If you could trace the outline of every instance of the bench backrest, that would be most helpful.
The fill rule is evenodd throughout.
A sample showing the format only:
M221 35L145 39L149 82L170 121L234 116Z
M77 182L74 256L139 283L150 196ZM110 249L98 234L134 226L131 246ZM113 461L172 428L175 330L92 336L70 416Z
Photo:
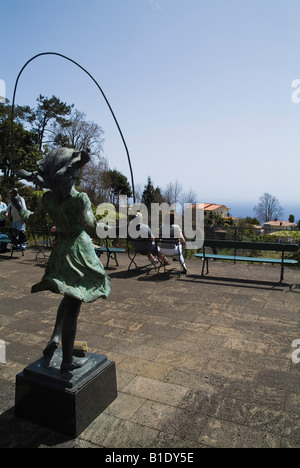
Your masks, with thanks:
M152 240L148 238L137 237L136 239L129 237L127 237L127 247L128 251L133 250L139 253L144 253L142 254L150 253L152 245Z
M9 227L2 227L1 225L0 230L0 234L3 234L7 235L10 240L14 240L18 235L19 231L15 228Z
M218 247L226 249L232 249L239 250L237 249L254 250L276 251L281 252L296 252L300 249L298 244L282 243L272 243L256 242L252 242L228 240L205 239L204 243L204 247L211 247L216 248Z
M157 238L155 241L155 242L163 247L165 245L178 245L180 243L180 239L178 238Z
M133 246L134 250L139 251L137 252L145 251L146 253L150 251L153 244L152 243L152 239L139 237L135 239L128 237L127 240L128 250L130 244ZM155 242L156 247L161 246L159 247L164 248L168 249L172 248L180 243L180 240L177 238L156 238L154 242Z
M12 229L14 228L12 228L2 227L1 225L0 230L0 234L5 234L9 236L11 236L13 232L13 231L17 231Z

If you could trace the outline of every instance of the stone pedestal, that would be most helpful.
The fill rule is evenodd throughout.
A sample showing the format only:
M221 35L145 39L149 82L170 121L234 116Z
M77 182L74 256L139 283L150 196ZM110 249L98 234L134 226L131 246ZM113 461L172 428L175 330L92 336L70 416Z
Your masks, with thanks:
M45 367L44 357L31 364L16 376L15 416L17 416L74 438L78 436L106 407L110 405L117 396L117 389L115 363L102 356L90 353L88 362L81 368L66 376L59 371L62 357L61 350L57 350L52 360L50 368Z

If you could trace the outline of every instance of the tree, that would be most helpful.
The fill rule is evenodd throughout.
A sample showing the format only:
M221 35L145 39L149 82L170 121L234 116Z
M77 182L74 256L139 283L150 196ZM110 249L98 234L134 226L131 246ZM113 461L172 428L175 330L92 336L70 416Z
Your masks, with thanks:
M141 184L135 184L135 189L136 203L142 203L142 197L143 189Z
M35 111L35 123L34 130L38 136L39 150L41 150L44 143L45 134L49 129L48 127L53 120L55 120L61 125L67 124L67 121L64 117L70 114L72 109L73 105L70 106L63 102L58 98L53 95L50 99L40 95L37 99L38 105Z
M110 195L110 182L108 162L105 158L98 159L92 158L90 162L82 168L80 183L80 189L87 193L92 203L97 206L101 203L108 202Z
M196 205L197 201L197 195L195 191L194 190L190 188L188 192L184 193L183 198L184 198L184 202L187 203Z
M165 202L165 199L159 187L157 187L154 192L153 203L157 203L161 204L161 203Z
M291 223L295 223L295 216L292 214L290 214L288 221Z
M97 124L93 122L88 122L85 120L86 114L75 109L68 120L64 119L63 123L55 121L52 126L52 131L51 129L52 136L50 140L55 147L70 147L80 151L87 148L90 148L91 156L96 156L101 159L102 146L104 141L103 136L104 133L101 127Z
M147 208L149 213L151 212L151 204L153 203L157 203L162 204L165 200L165 199L162 194L160 189L157 185L156 189L155 189L150 176L148 176L147 183L144 188L144 190L142 196L142 203L146 205Z
M175 182L171 182L167 187L163 193L163 195L167 203L170 205L174 203L180 203L182 202L183 194L183 190L181 185L177 179Z
M35 170L37 161L42 157L42 153L38 150L38 142L37 135L32 131L25 129L24 125L31 124L34 120L34 112L27 106L17 106L15 109L15 119L11 128L11 106L6 104L0 104L0 169L3 173L2 184L2 188L11 185L11 179L18 170L23 168L29 171ZM10 134L12 128L13 135Z
M92 158L89 163L85 165L81 171L80 180L78 181L79 185L79 189L87 193L93 205L97 206L98 204L109 201L109 179L108 172L109 170L107 161L104 157L99 161L94 158Z
M257 217L261 223L264 223L278 219L283 216L283 210L277 198L269 193L264 193L264 195L259 198L260 202L254 207L254 211Z
M109 178L110 194L110 203L114 204L114 205L118 206L119 202L119 196L121 195L129 197L133 196L132 195L132 191L129 183L127 179L123 174L116 170L109 170L108 173Z
M148 176L147 183L144 188L144 190L142 196L142 202L147 208L149 212L150 210L152 202L153 203L155 191L152 181L150 176Z
M236 232L238 236L238 239L249 238L253 237L255 234L255 226L259 224L259 220L256 218L247 217L243 218L240 218L237 223L236 228Z

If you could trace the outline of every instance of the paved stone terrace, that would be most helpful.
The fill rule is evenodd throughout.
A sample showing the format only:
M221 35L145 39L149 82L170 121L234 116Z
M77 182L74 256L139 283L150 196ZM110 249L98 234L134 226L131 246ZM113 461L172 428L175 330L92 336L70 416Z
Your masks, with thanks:
M15 417L14 408L15 375L27 365L41 357L41 352L51 333L60 297L50 293L30 294L30 287L41 278L46 260L35 260L35 251L29 249L22 258L17 252L12 260L6 255L0 257L0 336L7 344L7 364L0 364L0 447L151 448L260 447L300 447L300 365L292 364L292 342L300 337L300 289L290 289L288 284L300 284L300 269L286 269L284 286L275 285L281 275L278 266L266 266L212 262L209 277L200 278L201 260L193 259L188 261L189 276L177 279L178 263L174 263L167 274L127 273L128 259L126 254L119 256L120 267L108 270L112 280L112 293L108 300L82 306L77 339L87 341L91 352L104 354L117 363L118 398L75 440Z

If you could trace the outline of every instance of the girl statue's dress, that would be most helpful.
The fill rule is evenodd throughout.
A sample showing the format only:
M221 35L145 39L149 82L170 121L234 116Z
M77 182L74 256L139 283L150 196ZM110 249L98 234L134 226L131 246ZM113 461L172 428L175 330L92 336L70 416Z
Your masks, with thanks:
M87 303L93 302L100 297L106 298L110 292L110 279L106 274L103 267L95 253L92 241L90 237L86 232L87 226L91 226L93 222L93 216L89 199L85 193L80 193L76 192L66 199L61 203L57 202L52 192L47 192L42 199L42 205L43 211L47 212L55 223L57 235L57 239L48 262L44 276L41 281L32 287L33 293L45 290L49 290L53 292L73 297Z

